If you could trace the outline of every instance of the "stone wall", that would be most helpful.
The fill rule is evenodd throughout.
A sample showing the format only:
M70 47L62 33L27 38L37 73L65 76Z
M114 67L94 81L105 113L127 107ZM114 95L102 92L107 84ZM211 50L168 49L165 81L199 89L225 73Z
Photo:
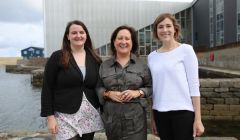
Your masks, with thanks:
M233 79L200 79L201 102L202 104L201 108L202 112L202 116L203 120L240 120L240 80L239 78Z
M43 77L44 69L42 68L43 69L39 69L31 71L32 76L31 77L31 84L35 87L42 87L43 81Z
M39 58L35 57L37 58L26 59L22 59L17 61L17 65L31 66L44 67L47 61L47 58L37 57Z
M201 105L202 119L205 120L240 120L240 78L229 78L227 79L200 79ZM32 71L32 79L31 81L33 86L40 87L42 86L43 72L44 72L43 68L38 70ZM149 107L147 108L148 116L149 119L150 117L150 112L151 108L149 102ZM150 123L150 120L148 119L148 123Z

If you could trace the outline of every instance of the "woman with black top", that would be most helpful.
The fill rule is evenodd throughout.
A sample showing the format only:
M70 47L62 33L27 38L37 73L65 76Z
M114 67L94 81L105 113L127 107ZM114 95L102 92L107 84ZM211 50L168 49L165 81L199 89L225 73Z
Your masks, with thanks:
M63 38L62 49L57 51L52 54L47 63L45 69L41 100L41 117L47 117L48 127L49 132L56 135L56 139L61 140L71 139L72 140L93 140L94 132L102 129L103 125L98 110L99 106L100 106L97 95L95 91L95 87L97 83L99 66L100 66L101 60L94 51L88 31L85 25L80 21L75 20L68 23Z

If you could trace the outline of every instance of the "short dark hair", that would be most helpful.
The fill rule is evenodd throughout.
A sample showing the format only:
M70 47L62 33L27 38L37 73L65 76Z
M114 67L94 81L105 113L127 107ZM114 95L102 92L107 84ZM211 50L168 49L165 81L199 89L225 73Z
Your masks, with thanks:
M131 53L136 54L137 54L138 48L138 42L135 29L134 28L127 25L123 25L121 26L120 26L114 30L111 36L111 47L112 55L116 55L116 51L115 49L114 42L117 36L118 32L125 29L129 31L131 35L132 44L132 48Z
M155 20L153 24L153 35L155 38L159 40L157 33L157 27L159 23L163 21L163 20L167 18L171 20L173 24L175 31L175 32L174 36L175 40L179 40L181 36L181 28L179 24L178 24L176 19L175 16L169 13L162 13L164 14L160 14Z

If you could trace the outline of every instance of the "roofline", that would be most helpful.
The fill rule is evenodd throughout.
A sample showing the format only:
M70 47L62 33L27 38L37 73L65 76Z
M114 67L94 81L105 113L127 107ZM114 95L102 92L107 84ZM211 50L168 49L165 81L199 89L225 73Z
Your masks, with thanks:
M30 46L21 50L25 50L29 48L33 48L40 49L44 50L44 48L38 47Z
M190 5L190 7L191 7L199 0L193 0Z

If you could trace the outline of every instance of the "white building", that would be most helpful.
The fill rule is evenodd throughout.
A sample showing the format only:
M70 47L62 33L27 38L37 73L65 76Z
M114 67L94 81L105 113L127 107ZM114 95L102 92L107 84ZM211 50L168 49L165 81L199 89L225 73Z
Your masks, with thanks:
M53 51L60 49L61 47L64 31L68 21L75 20L79 20L84 22L88 29L93 42L95 49L110 42L110 37L114 29L119 26L125 24L129 25L133 27L138 30L148 25L152 24L155 18L161 13L168 12L172 13L176 13L187 8L191 6L192 2L181 2L183 0L174 0L179 2L169 2L172 0L44 0L44 20L45 24L44 31L45 35L44 39L45 51L46 56L49 57Z

